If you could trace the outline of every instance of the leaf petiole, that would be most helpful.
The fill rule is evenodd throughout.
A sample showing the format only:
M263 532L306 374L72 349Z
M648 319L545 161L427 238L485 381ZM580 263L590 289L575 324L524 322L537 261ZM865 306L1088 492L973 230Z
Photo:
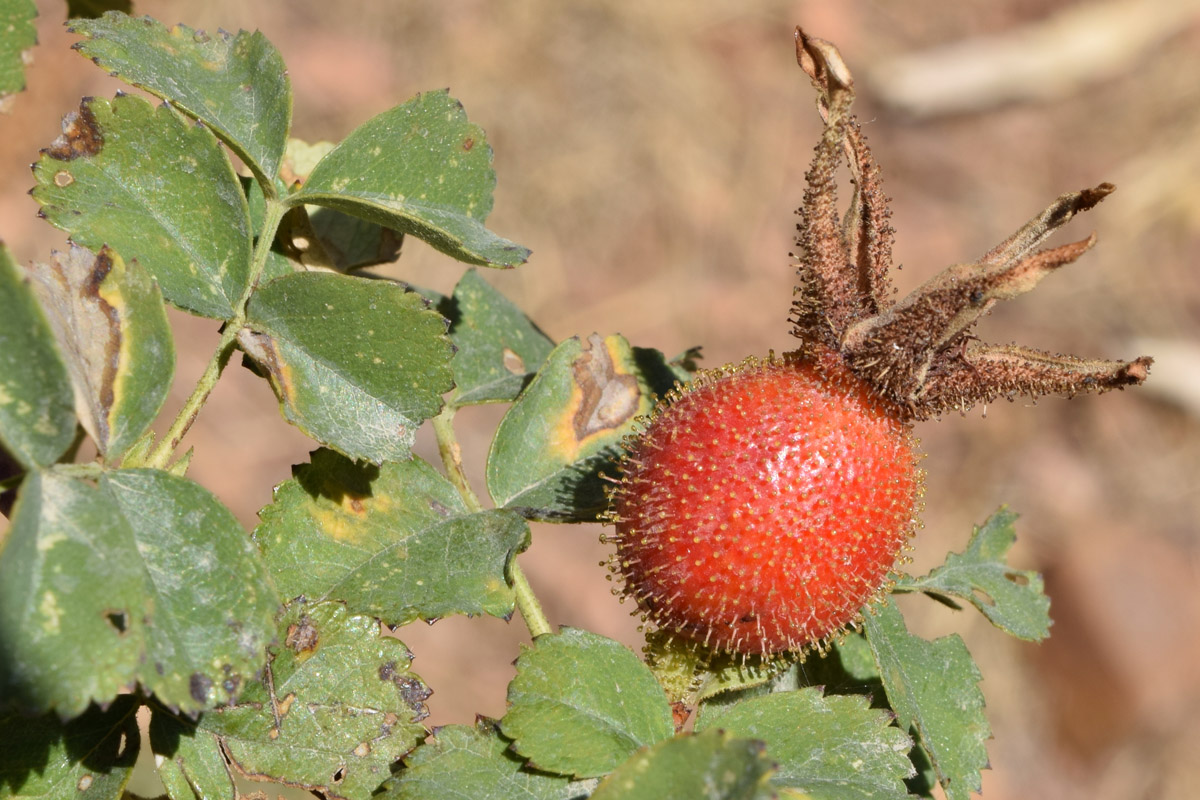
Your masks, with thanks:
M462 463L461 452L453 427L453 420L456 410L452 405L446 405L441 413L432 419L432 423L441 457L449 479L460 493L469 509L475 512L484 510L478 497L470 486ZM536 639L540 636L552 632L551 626L527 578L514 556L508 563L507 577L514 590L517 606L532 638Z
M214 388L235 347L237 334L245 320L246 307L263 271L278 228L287 209L282 202L268 198L262 230L255 245L251 266L246 285L235 309L235 314L223 327L221 339L192 393L176 417L166 434L146 459L145 466L164 470L172 456Z

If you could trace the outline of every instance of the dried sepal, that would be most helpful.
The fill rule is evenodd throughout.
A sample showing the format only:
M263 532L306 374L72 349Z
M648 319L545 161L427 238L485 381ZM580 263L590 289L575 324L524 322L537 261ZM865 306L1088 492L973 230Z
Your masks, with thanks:
M804 354L822 346L837 350L847 365L885 398L901 406L909 419L922 419L999 397L1102 391L1144 381L1152 359L1143 357L1132 361L1100 361L1053 355L1016 346L993 346L977 342L970 329L998 302L1028 292L1047 274L1074 261L1095 244L1095 237L1040 251L1034 251L1047 237L1082 211L1092 208L1115 189L1110 183L1062 195L1010 237L975 262L951 266L893 305L889 280L892 229L878 169L850 111L854 81L834 45L796 30L797 59L818 90L818 107L826 126L808 174L797 243L803 248L791 318ZM844 157L856 186L850 207L838 226L835 172Z

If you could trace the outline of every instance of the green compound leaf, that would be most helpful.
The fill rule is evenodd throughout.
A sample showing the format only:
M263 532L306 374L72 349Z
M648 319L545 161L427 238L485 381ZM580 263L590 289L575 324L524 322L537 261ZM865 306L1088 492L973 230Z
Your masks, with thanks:
M279 170L291 122L292 96L285 64L277 50L261 33L240 31L235 36L220 30L215 36L180 25L169 28L148 17L133 18L111 11L98 20L73 20L68 30L86 38L73 47L117 78L167 100L214 131L255 174L264 185L269 185Z
M54 713L31 718L16 712L0 715L0 741L5 745L0 750L0 796L27 799L74 798L78 800L109 800L120 796L132 773L139 752L140 738L136 717L139 702L132 696L118 697L105 711L93 705L82 715L65 723Z
M46 466L55 462L73 441L76 428L74 397L68 372L55 343L54 335L25 274L12 258L8 248L0 241L0 449L5 449L27 467Z
M708 730L697 734L675 736L636 754L603 780L592 796L592 800L764 800L775 795L770 789L770 779L776 767L760 741L736 738L722 730Z
M136 260L155 276L166 300L191 313L221 319L231 318L248 280L251 244L247 202L228 158L209 128L195 125L168 106L156 107L136 96L119 96L111 101L89 98L63 120L63 135L44 151L33 169L37 184L32 193L46 219L69 234L73 241L96 250L108 245L126 260Z
M405 759L405 768L393 779L386 784L379 800L561 800L582 800L587 794L575 791L567 778L545 774L525 767L522 760L508 749L509 742L498 734L492 721L480 719L475 726L453 725L438 728L435 734Z
M294 466L294 479L277 487L275 501L260 512L262 522L253 535L282 594L288 598L303 595L312 601L335 600L346 603L352 612L373 615L394 626L461 613L510 617L516 599L505 577L508 562L528 544L528 525L514 513L494 510L471 513L451 483L420 458L376 466L357 464L327 449L313 452L310 464Z
M490 448L486 472L488 490L497 505L517 510L527 517L552 521L592 521L607 505L600 470L612 465L622 438L633 431L635 418L652 410L656 394L627 341L618 334L603 338L594 333L582 342L577 336L559 344L501 422Z
M37 42L36 21L37 9L33 0L5 0L0 6L0 114L10 110L15 93L22 91L26 84L24 70L26 62L26 54Z
M152 277L135 262L127 265L118 254L105 247L97 254L73 244L68 254L54 253L51 264L35 264L31 271L36 289L55 332L75 388L76 411L82 424L108 462L115 462L147 431L163 405L174 374L175 350L161 294Z
M1002 508L991 516L982 527L975 527L966 550L961 554L951 553L944 564L921 578L901 577L894 591L921 591L933 595L958 597L972 604L996 626L1016 637L1031 641L1039 641L1048 637L1051 623L1049 615L1050 599L1045 595L1042 577L1035 571L1016 570L1006 563L1007 555L1016 538L1013 524L1019 515Z
M378 621L367 615L353 615L338 603L296 604L288 610L281 624L265 678L247 684L237 704L203 713L195 723L157 708L151 726L152 747L170 761L171 780L200 788L200 796L226 795L232 773L222 776L221 748L230 756L238 773L320 792L326 797L365 800L391 775L390 765L423 741L427 732L420 722L428 714L424 704L431 691L410 670L412 655L401 641L381 634Z
M903 729L914 731L918 742L927 754L948 800L964 800L981 787L980 770L987 766L985 740L990 737L990 728L983 710L984 700L978 684L982 676L961 639L955 634L931 642L908 633L901 615L890 596L877 612L865 614L865 630L889 701Z
M672 711L661 686L639 657L622 644L584 630L564 628L561 633L539 636L534 647L524 649L516 664L517 674L508 689L508 710L500 725L503 735L514 740L512 750L529 760L530 766L544 771L584 778L606 775L640 749L671 737L674 732Z
M446 321L419 296L394 283L323 272L292 273L271 281L254 292L247 309L247 326L238 335L239 344L268 374L287 420L318 441L354 458L377 462L408 459L417 427L442 409L441 395L453 388L450 361L454 349L445 334Z
M489 231L483 224L491 210L495 181L491 151L482 129L468 121L460 103L444 91L426 92L362 124L318 163L300 190L287 198L287 203L328 207L419 238L459 261L485 266L511 267L525 262L530 251Z
M714 708L697 722L697 729L720 728L735 736L765 741L768 754L778 762L778 771L771 780L775 787L800 790L812 800L904 800L908 795L904 780L915 772L906 754L913 745L906 734L891 725L892 717L887 712L869 708L866 698L859 696L824 696L817 687L756 697L728 706Z
M450 403L458 407L477 404L513 401L554 348L554 343L532 323L527 316L472 269L465 272L450 299L438 308L451 321L449 336L458 350L452 363L456 388Z
M23 484L0 558L0 695L36 710L56 709L64 717L81 713L93 699L102 704L138 683L167 704L191 712L234 700L241 685L261 668L267 646L274 634L277 597L254 546L231 512L202 487L164 472L146 469L104 472L94 484L60 468L30 474Z

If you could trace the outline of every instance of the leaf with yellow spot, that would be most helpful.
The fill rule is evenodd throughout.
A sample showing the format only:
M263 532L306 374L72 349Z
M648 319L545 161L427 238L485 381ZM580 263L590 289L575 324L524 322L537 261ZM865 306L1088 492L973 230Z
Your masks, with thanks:
M273 634L278 598L258 553L232 513L200 485L155 469L96 471L90 480L79 476L79 467L57 467L32 473L24 480L0 554L0 697L33 710L57 710L64 718L79 714L93 701L102 704L139 685L170 705L191 713L236 699L242 683L259 670Z
M134 18L113 11L93 20L72 20L69 30L86 38L75 46L82 54L119 79L169 101L213 130L263 182L269 182L278 172L291 122L292 98L286 67L278 51L260 32L231 34L221 31L211 34L178 24L169 28L148 17Z
M377 463L408 458L417 427L442 409L441 395L453 386L450 364L453 348L446 334L446 321L422 297L395 283L324 272L286 274L258 288L248 304L246 328L239 332L238 343L269 377L286 419L310 436L348 456Z
M126 264L118 254L105 247L97 254L73 244L67 254L56 252L50 264L34 264L31 271L35 287L64 355L74 388L75 408L81 423L108 462L117 460L146 432L163 405L174 373L175 350L161 295L153 279L135 262Z
M27 467L53 464L68 447L75 435L76 421L70 377L54 339L54 335L46 317L36 300L27 276L13 260L7 247L0 243L0 445Z
M369 615L353 614L339 603L295 603L284 613L264 676L247 684L237 704L202 714L195 722L161 709L155 709L150 731L153 750L171 757L165 764L168 780L197 786L199 796L227 796L232 774L216 770L222 748L233 761L230 771L320 792L324 797L366 800L391 773L390 765L425 739L426 700L431 692L411 669L412 654L400 640L381 633L378 621Z
M262 522L253 533L276 583L285 597L303 596L312 601L335 600L345 603L352 612L373 615L391 626L456 614L511 616L515 600L505 576L509 561L528 544L528 525L516 513L499 510L469 512L453 484L419 458L375 466L356 463L327 449L313 452L310 463L293 467L294 479L277 487L275 501L260 512Z
M487 461L487 488L497 505L517 510L526 517L554 521L585 521L595 519L606 505L601 471L612 464L622 438L633 431L635 419L652 411L656 394L666 389L661 378L672 373L658 351L631 348L624 337L591 335L585 341L575 336L559 344L505 416L494 437Z
M136 260L155 277L166 300L191 313L219 319L230 319L250 277L251 239L248 205L228 156L209 128L196 125L168 106L155 107L140 97L125 94L112 100L85 98L79 109L63 118L63 134L44 151L34 166L35 187L32 193L47 220L68 233L73 241L90 248L110 247L128 261Z
M317 163L300 190L285 198L290 205L314 205L334 209L421 239L455 259L480 266L511 267L525 262L530 251L491 232L483 225L492 208L495 181L491 149L481 128L469 122L460 103L443 90L424 93L363 123Z

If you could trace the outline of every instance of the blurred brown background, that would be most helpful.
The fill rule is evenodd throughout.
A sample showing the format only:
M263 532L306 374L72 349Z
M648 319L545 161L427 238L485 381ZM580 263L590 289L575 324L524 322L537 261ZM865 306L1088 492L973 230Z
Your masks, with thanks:
M1200 306L1200 6L1195 0L1092 2L994 0L682 2L432 0L428 2L180 0L136 3L135 11L205 29L261 28L282 52L295 87L295 136L338 139L359 123L421 90L449 86L494 145L499 183L489 227L534 249L529 265L489 277L554 337L613 331L671 354L700 343L709 366L792 346L788 326L794 210L819 126L812 88L793 60L793 26L835 41L857 78L859 112L893 201L899 288L910 288L951 262L975 259L1062 192L1112 180L1119 191L1055 241L1100 232L1100 246L1028 296L998 309L979 330L982 337L1113 359L1146 352L1159 358L1147 387L1108 396L997 405L921 426L930 481L914 570L924 571L964 544L972 526L1004 502L1022 514L1014 562L1045 572L1056 625L1041 646L1011 641L971 610L956 614L917 597L906 602L911 628L925 635L961 632L981 665L994 735L983 789L989 798L1193 798L1200 785ZM43 16L28 89L0 124L0 233L23 263L62 245L62 235L35 218L27 168L83 94L110 95L121 86L69 51L61 2L38 2ZM313 445L281 421L267 385L233 366L189 437L197 449L191 475L227 502L247 525ZM417 655L415 668L434 688L431 723L469 722L476 712L499 717L523 626L491 619L453 619L400 632ZM637 646L636 622L608 591L597 527L539 527L523 562L554 623L585 626ZM175 314L181 359L169 414L182 402L216 342L215 324ZM448 292L461 266L411 240L389 274ZM466 457L477 475L501 407L460 413Z

